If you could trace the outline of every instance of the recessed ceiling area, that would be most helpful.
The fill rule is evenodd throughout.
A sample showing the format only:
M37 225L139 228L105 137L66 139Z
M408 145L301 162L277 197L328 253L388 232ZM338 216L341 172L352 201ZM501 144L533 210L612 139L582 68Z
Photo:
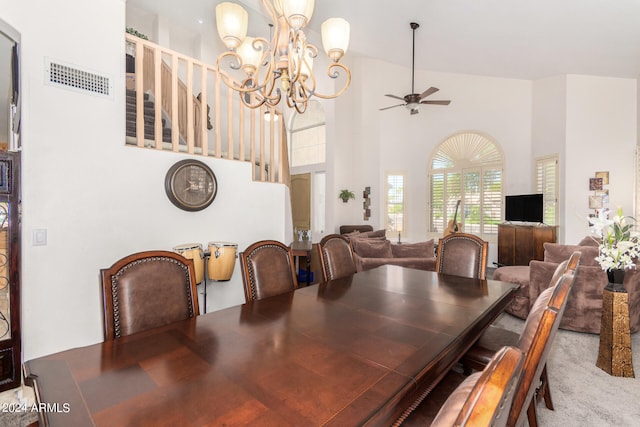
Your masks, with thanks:
M310 26L318 34L321 22L331 17L342 17L351 23L351 39L348 52L343 61L348 63L350 55L356 54L376 58L410 68L411 59L409 22L419 22L420 30L416 35L416 69L533 80L563 74L580 74L632 78L640 77L640 1L634 0L541 0L526 2L507 0L406 0L390 3L375 3L368 0L324 0L316 2ZM195 30L199 25L215 31L215 5L220 2L209 0L191 0L187 3L170 0L128 0L128 4L169 17L182 25ZM241 0L251 14L261 10L260 0Z

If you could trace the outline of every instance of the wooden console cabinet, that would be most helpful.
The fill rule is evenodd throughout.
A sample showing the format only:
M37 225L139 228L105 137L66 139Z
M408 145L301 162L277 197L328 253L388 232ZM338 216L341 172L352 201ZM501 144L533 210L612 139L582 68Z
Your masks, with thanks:
M507 223L498 225L498 263L500 266L505 265L529 265L530 260L543 260L544 256L544 252L543 243L548 242L555 243L557 240L557 226L531 225L508 224Z

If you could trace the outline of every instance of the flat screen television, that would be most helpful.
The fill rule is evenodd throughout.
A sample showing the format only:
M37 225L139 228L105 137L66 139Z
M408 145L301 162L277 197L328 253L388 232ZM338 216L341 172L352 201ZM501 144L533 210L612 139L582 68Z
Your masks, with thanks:
M521 222L528 222L543 223L543 194L526 194L524 195L511 195L505 196L505 221L510 222L516 221Z

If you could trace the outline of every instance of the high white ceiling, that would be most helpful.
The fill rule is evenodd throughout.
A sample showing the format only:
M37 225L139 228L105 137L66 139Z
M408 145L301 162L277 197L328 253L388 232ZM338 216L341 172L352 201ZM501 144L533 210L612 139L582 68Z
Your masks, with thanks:
M351 23L351 39L349 51L411 67L411 35L410 22L418 22L420 26L416 33L416 67L420 69L513 78L535 79L564 74L581 74L633 78L640 77L640 0L406 0L384 1L362 0L317 0L310 27L319 33L320 24L329 17L342 17ZM196 28L200 25L215 29L215 6L218 0L191 0L184 2L172 0L128 0L128 4L167 16L187 27ZM240 0L244 4L257 11L261 9L259 0Z

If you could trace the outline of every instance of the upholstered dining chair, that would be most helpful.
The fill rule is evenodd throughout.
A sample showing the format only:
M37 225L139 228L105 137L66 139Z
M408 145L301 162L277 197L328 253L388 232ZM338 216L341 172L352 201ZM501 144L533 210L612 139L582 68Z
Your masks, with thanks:
M319 243L319 253L321 262L324 282L325 281L346 277L356 273L356 267L353 255L353 251L348 240L343 236L336 234L331 234L324 237Z
M475 235L457 232L448 235L438 240L438 244L436 262L436 271L440 273L473 278L486 279L486 273L488 250L488 242Z
M480 370L488 363L495 352L504 345L515 345L525 353L525 372L519 387L518 396L514 401L510 416L510 425L515 425L517 421L524 422L523 409L526 405L529 425L533 427L537 427L536 403L543 398L548 409L553 409L546 366L546 358L554 338L565 308L567 300L575 279L575 274L579 266L581 252L574 252L570 259L560 264L555 271L551 286L540 294L536 300L528 316L521 335L496 326L490 326L476 343L465 355L462 360L466 372L469 367Z
M293 255L291 248L276 240L263 240L254 243L246 248L239 256L246 302L249 302L295 290L298 286Z
M505 346L495 354L485 369L466 378L447 399L432 422L431 427L469 426L470 427L503 427L507 425L508 417L508 412L515 394L515 389L523 371L524 354L519 348Z
M449 372L428 394L428 398L415 407L402 421L401 427L427 426L438 427L463 426L476 427L506 426L510 407L515 394L515 388L523 372L524 354L520 349L512 346L505 346L496 352L484 370L466 377L454 371Z
M154 250L135 253L120 259L111 266L100 271L103 297L104 331L105 340L111 340L149 329L192 317L197 316L199 312L194 261L172 251Z

